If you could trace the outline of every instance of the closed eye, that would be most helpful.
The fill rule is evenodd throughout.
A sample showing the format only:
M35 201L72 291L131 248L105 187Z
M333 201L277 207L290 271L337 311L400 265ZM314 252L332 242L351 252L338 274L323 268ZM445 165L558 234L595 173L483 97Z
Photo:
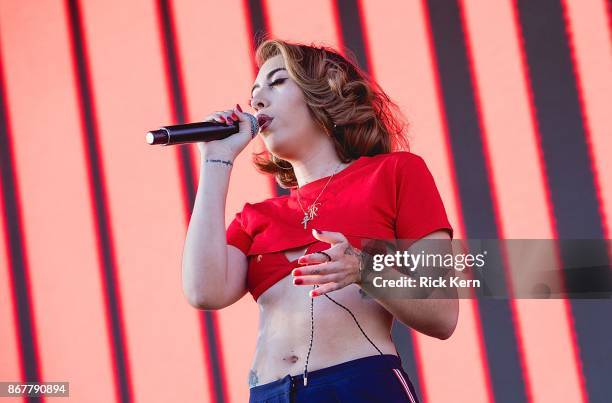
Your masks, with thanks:
M280 84L286 80L288 79L286 78L280 78L275 80L269 85L273 86L279 84Z
M280 84L287 80L289 78L279 78L268 84L271 86L275 86L278 84ZM253 97L251 96L249 99L249 105L253 106L252 105Z

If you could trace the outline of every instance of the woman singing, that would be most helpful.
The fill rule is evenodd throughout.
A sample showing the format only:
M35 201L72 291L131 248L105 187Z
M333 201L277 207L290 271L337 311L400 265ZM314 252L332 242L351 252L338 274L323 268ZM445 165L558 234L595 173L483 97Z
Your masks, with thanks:
M331 48L294 44L279 40L267 40L257 48L256 58L259 71L251 93L251 107L255 110L266 151L254 155L254 163L260 172L274 175L279 185L290 190L288 195L273 197L257 203L246 203L225 231L225 204L233 161L252 139L250 120L239 106L210 115L205 119L229 124L239 120L240 132L221 140L197 143L202 157L199 186L184 248L182 280L185 295L193 306L204 310L222 309L241 299L248 290L260 308L258 338L249 376L250 402L418 402L415 390L401 363L390 331L393 318L424 334L446 340L456 328L459 304L455 298L420 299L392 298L370 295L362 281L364 254L361 249L363 239L434 239L450 241L454 235L431 173L422 158L408 151L403 125L394 112L398 108L377 84L354 64Z

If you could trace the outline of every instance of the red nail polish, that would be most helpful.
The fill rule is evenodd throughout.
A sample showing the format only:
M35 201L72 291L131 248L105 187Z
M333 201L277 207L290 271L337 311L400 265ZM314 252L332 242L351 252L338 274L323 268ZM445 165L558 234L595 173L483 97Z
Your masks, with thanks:
M233 119L237 121L239 120L239 117L234 113L233 112L232 117Z
M243 111L238 103L237 105L236 103L236 108L239 112L243 112Z
M227 117L227 121L229 124L233 124L234 123L231 117Z
M302 272L301 271L296 269L295 271L294 269L294 276L298 276L302 275Z
M317 291L312 291L312 297L315 297L319 295Z
M295 285L299 285L303 283L303 279L301 279L297 278L299 279L294 279L294 283Z

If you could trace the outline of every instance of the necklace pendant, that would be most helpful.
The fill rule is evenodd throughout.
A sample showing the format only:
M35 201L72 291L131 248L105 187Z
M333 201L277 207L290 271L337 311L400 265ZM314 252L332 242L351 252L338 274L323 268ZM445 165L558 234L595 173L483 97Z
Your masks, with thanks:
M306 229L308 221L312 220L311 219L307 213L304 216L303 221L302 219L303 226L304 224L304 229Z
M312 205L311 205L305 213L304 211L304 217L302 221L304 225L304 230L305 228L306 230L308 221L314 220L312 219L317 216L318 207L321 203L316 203Z
M306 230L308 222L312 220L314 217L318 216L317 212L319 207L322 203L316 203L321 196L330 182L333 177L336 173L341 164L340 162L334 172L329 178L327 182L317 197L312 205L305 211L301 203L300 198L299 187L298 185L297 192L297 200L300 208L304 213L304 217L301 222Z
M319 207L320 203L315 203L308 208L308 216L309 214L311 221L316 215L317 217L318 205Z

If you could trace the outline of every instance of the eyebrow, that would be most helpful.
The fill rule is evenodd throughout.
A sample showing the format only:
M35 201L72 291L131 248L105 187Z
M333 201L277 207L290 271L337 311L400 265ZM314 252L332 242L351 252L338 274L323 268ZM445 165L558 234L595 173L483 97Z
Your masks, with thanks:
M276 71L285 70L286 72L286 68L282 67L280 67L270 71L266 76L266 79L269 80L271 80L270 79L274 73L278 72ZM253 92L258 86L259 88L259 84L256 84L252 87L251 92L251 97Z

